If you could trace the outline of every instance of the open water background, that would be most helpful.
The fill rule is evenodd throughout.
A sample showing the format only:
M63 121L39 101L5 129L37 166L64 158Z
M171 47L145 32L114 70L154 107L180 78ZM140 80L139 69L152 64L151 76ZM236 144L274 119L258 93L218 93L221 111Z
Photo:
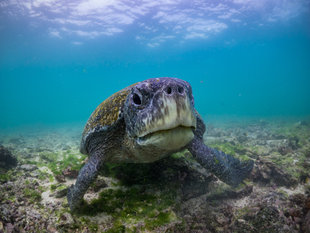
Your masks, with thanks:
M310 38L309 1L240 1L157 1L84 1L5 1L0 2L0 130L6 130L27 127L79 124L84 124L93 110L105 99L117 91L135 82L155 77L175 77L183 79L191 83L197 109L205 119L236 118L244 119L256 117L307 118L310 114Z

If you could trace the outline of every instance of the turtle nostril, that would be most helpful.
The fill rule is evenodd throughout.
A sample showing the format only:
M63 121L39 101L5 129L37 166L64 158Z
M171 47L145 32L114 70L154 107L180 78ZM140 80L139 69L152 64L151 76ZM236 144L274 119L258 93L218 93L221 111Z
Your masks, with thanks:
M170 86L166 88L165 91L166 93L170 95L172 92L172 90Z
M179 86L178 89L179 94L183 94L184 90L185 89L181 86Z

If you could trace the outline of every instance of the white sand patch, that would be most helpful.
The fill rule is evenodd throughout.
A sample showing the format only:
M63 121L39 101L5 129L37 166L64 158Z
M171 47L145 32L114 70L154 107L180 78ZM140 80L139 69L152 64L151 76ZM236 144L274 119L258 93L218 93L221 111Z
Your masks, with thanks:
M98 199L99 197L99 195L100 191L98 192L92 193L94 192L90 193L86 193L84 196L84 200L88 203L90 203L93 201L91 200Z
M42 198L41 203L45 205L53 203L62 203L66 197L67 196L61 197L63 198L58 198L54 197L54 195L56 191L51 191L50 189L51 185L55 184L56 185L60 183L54 182L49 182L41 185L47 188L47 191L43 192L41 195ZM73 179L69 179L65 182L60 184L69 188L71 185L75 183L75 180Z
M305 193L305 189L304 185L299 184L296 188L290 189L283 187L282 186L279 190L286 192L289 196L296 194L303 194Z
M52 195L51 190L47 190L47 191L42 193L41 195L42 199L41 202L43 205L54 204L60 204L62 202L60 198L55 199L57 198L50 196Z
M43 167L39 167L39 170L42 172L47 173L51 175L53 175L52 171L47 167L45 166L41 166Z
M62 203L66 197L67 196L60 198L56 198L54 197L55 191L51 191L50 189L51 185L60 185L58 184L68 187L75 183L75 179L66 179L66 182L62 183L58 183L57 181L47 182L41 181L40 184L42 186L48 190L44 192L41 195L42 198L41 203L45 205L53 203L54 204ZM45 172L51 175L53 175L52 171L47 167L45 166L43 166L39 168L42 172Z
M95 222L99 225L106 225L112 222L113 218L111 215L107 215L107 214L103 212L101 213L100 213L93 217L88 217L89 220L90 218L90 220Z
M250 203L250 199L252 199L248 196L247 196L243 198L235 201L233 203L234 207L240 208L244 208L244 207L249 205Z

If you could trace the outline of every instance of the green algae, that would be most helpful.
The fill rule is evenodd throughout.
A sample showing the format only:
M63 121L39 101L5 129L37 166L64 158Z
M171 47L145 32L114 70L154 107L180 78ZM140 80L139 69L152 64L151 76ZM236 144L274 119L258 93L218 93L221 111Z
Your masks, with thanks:
M121 178L119 182L113 180L109 185L109 188L104 188L98 199L88 204L84 203L84 208L92 213L86 213L86 216L74 215L74 223L70 227L69 231L76 228L79 232L86 229L91 232L103 232L101 222L99 226L95 220L90 217L102 212L106 213L113 218L110 223L104 225L104 229L113 225L107 232L153 232L163 229L165 225L176 222L180 225L181 220L176 214L178 203L175 199L180 194L175 194L177 187L171 187L172 192L172 196L166 195L169 191L162 191L169 186L166 180L161 179L160 175L156 174L159 177L152 176L153 169L147 166L133 166L125 164L123 165L110 165L107 176ZM299 134L298 139L293 137L292 142L298 145L294 153L289 153L284 156L276 152L267 155L267 158L272 160L286 170L291 169L297 178L303 168L298 168L305 162L310 150L302 145L303 139ZM255 147L247 146L226 142L224 143L217 143L217 149L222 150L239 158L246 159L250 156L249 150L258 152L260 146ZM55 170L52 173L61 172L61 164L63 160L67 160L70 155L76 157L77 162L73 162L81 166L84 159L80 157L78 153L67 152L61 152L50 159L43 158L34 163L40 166L45 166L49 167L47 163L56 164ZM217 187L212 191L215 197L230 190L231 189L224 185ZM61 216L64 212L70 212L65 199L62 204L62 209L58 212L57 216ZM169 177L178 171L172 166L164 170L166 177ZM182 152L171 155L175 159L189 159L186 153ZM249 211L250 215L251 209L242 209L236 218L247 217ZM54 176L43 172L42 176L54 182L55 180ZM62 185L48 186L54 191L59 189ZM68 230L63 226L59 228L61 232L67 232ZM105 201L100 201L103 195L108 195ZM100 203L104 204L99 208L92 206ZM142 195L142 198L135 201L135 196ZM107 205L107 210L103 205L110 201L112 205ZM26 186L29 187L30 181L25 181ZM136 176L135 178L131 177L123 178L129 175ZM129 203L133 203L137 206L135 208ZM55 214L53 209L50 214ZM164 203L163 202L170 200L170 202ZM163 205L159 209L158 205ZM39 190L40 186L35 188ZM135 169L140 171L132 171ZM41 173L37 178L41 177ZM181 230L178 232L186 232ZM115 203L120 201L120 204Z
M39 155L39 159L38 161L30 160L25 160L24 163L31 164L33 164L39 167L41 167L45 166L49 168L54 175L55 176L61 174L63 170L69 167L73 170L79 171L83 165L83 162L87 156L79 153L74 154L72 153L65 153L61 152L57 153L47 152L41 152ZM38 179L45 179L46 177L50 179L52 183L51 179L52 179L48 173L42 172L41 173Z
M23 191L23 193L28 200L32 203L34 203L40 201L41 201L42 197L41 198L41 193L33 189L27 188L26 187Z
M128 228L126 231L126 227L124 225L120 224L115 224L114 226L106 231L104 232L109 233L123 233L128 232Z
M40 159L45 161L48 162L54 162L58 160L59 155L57 153L46 152L38 154L40 155Z
M227 154L234 156L240 159L241 160L248 160L249 158L249 156L247 154L249 150L247 148L240 144L233 144L229 142L221 143L219 142L216 142L208 144L208 146L212 147L218 150L222 151ZM216 160L215 162L217 162Z
M289 174L298 180L304 174L309 174L309 168L308 166L309 162L307 159L307 155L309 155L309 147L308 149L309 144L310 132L308 123L304 125L300 122L293 124L281 125L281 127L274 128L272 131L274 135L283 136L284 139L286 139L287 145L289 152L282 156L279 152L274 152L268 156L271 161L280 167Z
M47 165L48 168L52 171L54 175L58 175L62 173L63 170L69 167L73 170L75 170L79 171L81 168L83 164L82 163L86 156L80 156L80 158L76 155L71 154L67 154L60 160L56 160L58 159L49 162Z
M58 185L56 184L52 184L51 183L50 188L51 191L55 191Z
M67 186L62 184L56 183L58 184L51 184L50 186L50 190L53 191L57 191L62 190L67 188Z
M174 158L173 156L151 164L115 164L107 163L100 174L107 177L114 177L107 188L103 188L98 198L88 203L84 201L80 209L76 214L76 218L89 216L91 218L101 213L104 213L112 218L111 223L112 227L106 232L136 232L153 231L158 228L162 229L169 226L179 225L182 221L176 214L181 207L180 202L185 195L183 192L186 188L185 184L192 183L191 179L202 176L200 172L194 176L188 175L185 181L180 179L180 171L188 174L194 172L190 162L187 157L192 158L191 153L179 152ZM116 181L116 184L110 184Z
M48 176L47 176L49 180L50 183L51 181L51 183L55 181L55 179L53 175L48 174Z
M206 198L209 200L216 199L216 197L221 195L229 190L232 190L232 188L224 183L221 183L217 185L214 185L210 191L207 195Z
M133 187L118 189L113 189L109 188L100 193L99 198L94 200L89 204L84 203L78 214L81 215L86 215L93 216L101 212L104 212L112 216L114 220L113 227L107 232L119 232L123 228L126 232L130 231L134 232L137 224L142 225L144 229L151 230L169 223L178 219L171 208L175 203L174 198L176 194L173 190L163 192L159 192L156 194L148 192L141 186L135 186Z
M25 175L20 171L18 171L13 169L13 170L4 171L0 171L0 183L5 183L9 181L14 181L20 177L20 176Z
M242 218L249 213L250 213L250 208L247 206L244 207L237 210L234 216L235 219L239 219Z
M299 179L302 174L306 174L308 173L308 169L304 167L303 166L303 165L307 159L306 158L303 153L292 154L288 154L284 156L276 152L273 152L269 157L270 160L294 178Z
M177 160L178 159L184 159L190 162L196 162L196 161L189 151L186 148L185 150L178 152L175 153L170 156L172 158Z
M0 174L0 183L4 183L10 180L11 180L12 176L10 173L3 173L5 174Z
M171 222L177 219L177 218L174 212L170 211L167 212L162 212L158 214L159 215L154 218L149 218L145 220L146 228L146 229L151 230L156 228L157 227L162 226Z
M277 127L277 128L272 130L272 132L276 135L281 135L287 139L288 139L290 145L297 148L294 149L296 149L302 147L308 144L309 144L310 132L309 128L310 129L309 125L302 125L299 123L295 124L281 125L281 127Z

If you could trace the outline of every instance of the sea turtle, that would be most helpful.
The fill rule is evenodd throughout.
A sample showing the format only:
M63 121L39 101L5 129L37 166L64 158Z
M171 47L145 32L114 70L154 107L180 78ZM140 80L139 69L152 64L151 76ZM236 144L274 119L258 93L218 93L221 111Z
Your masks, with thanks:
M204 144L203 137L205 126L201 117L194 107L194 100L191 87L188 82L175 78L163 77L165 78L152 78L132 85L114 94L100 104L91 115L86 124L82 137L80 149L81 153L89 155L89 160L80 171L75 184L70 187L67 196L68 202L72 211L77 210L83 199L84 194L97 175L104 162L129 163L146 163L153 162L181 150L188 149L196 160L225 183L235 186L244 180L253 168L253 160L242 161L215 149L210 148Z

